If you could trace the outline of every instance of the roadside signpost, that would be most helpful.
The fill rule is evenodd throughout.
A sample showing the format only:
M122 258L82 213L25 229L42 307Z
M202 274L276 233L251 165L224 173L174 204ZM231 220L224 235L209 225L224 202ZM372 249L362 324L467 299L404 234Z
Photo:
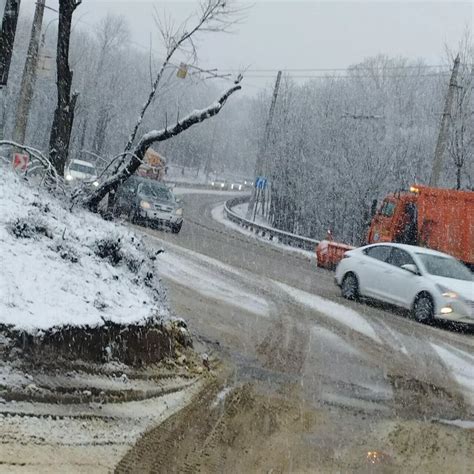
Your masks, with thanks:
M261 176L257 176L255 183L255 202L253 216L253 220L255 221L257 210L259 202L261 206L262 214L265 214L265 192L267 188L268 184L268 178ZM249 209L251 212L250 204Z

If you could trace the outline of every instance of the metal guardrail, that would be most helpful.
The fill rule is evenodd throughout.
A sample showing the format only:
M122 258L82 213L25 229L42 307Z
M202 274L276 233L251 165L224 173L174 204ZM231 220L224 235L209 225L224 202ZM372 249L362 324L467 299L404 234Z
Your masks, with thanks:
M211 186L211 185L203 183L191 183L176 181L169 181L165 179L163 182L167 185L172 187L181 188L203 189L206 190L216 190L216 188Z
M167 185L172 187L181 188L200 189L214 191L224 191L236 193L237 192L241 192L243 193L248 192L249 188L245 187L240 190L231 188L231 185L228 185L224 188L216 186L212 186L211 184L207 183L195 183L182 181L166 180L162 181Z
M319 240L316 240L294 234L250 221L240 216L232 210L233 207L246 202L250 199L248 195L236 197L227 201L224 206L224 214L230 221L235 223L246 229L251 231L260 236L279 243L293 247L311 251L314 251L316 246L319 244Z

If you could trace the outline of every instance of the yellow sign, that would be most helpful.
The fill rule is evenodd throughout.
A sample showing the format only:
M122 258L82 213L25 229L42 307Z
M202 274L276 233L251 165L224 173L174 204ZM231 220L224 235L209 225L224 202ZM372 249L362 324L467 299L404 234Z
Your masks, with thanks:
M180 65L177 72L177 77L183 79L185 79L187 75L188 70L188 66L184 63L180 63Z

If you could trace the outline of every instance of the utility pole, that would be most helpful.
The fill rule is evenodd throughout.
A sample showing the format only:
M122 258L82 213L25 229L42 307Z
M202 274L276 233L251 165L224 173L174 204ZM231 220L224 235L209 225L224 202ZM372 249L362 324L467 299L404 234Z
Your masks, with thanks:
M438 185L442 169L443 160L446 147L449 127L449 120L451 116L452 106L455 91L457 87L457 79L460 62L460 57L458 53L455 59L450 80L449 87L446 97L438 138L436 146L432 170L429 185L436 188Z
M273 92L273 95L265 128L264 137L258 153L255 168L255 176L258 177L264 175L268 172L268 162L266 150L270 136L271 126L273 119L274 112L279 90L281 79L282 71L278 71ZM258 206L258 198L260 194L260 190L254 187L248 207L247 218L248 220L252 215L252 211L255 206L254 218L255 220L256 206ZM266 190L262 190L263 194Z
M31 32L30 40L21 83L18 104L16 114L15 125L13 133L13 140L18 143L23 144L25 140L26 131L31 103L33 96L37 70L41 33L45 4L45 0L37 0L35 10Z
M5 114L5 100L6 93L5 89L7 85L15 35L20 6L20 0L7 0L3 2L2 1L3 11L0 35L0 139L3 139Z

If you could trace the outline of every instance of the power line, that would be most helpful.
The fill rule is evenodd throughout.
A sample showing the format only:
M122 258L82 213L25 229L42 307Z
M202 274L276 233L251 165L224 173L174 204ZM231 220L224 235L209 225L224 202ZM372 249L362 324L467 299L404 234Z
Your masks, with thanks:
M375 76L369 75L351 75L347 74L333 75L305 75L293 74L288 76L291 78L300 79L341 79L345 78L349 79L368 78L372 78ZM437 77L449 75L449 71L443 71L438 73L426 74L394 74L380 76L383 78L416 78ZM270 79L274 77L270 75L254 75L250 74L248 75L244 75L245 78L256 79Z
M407 69L425 69L448 68L450 67L447 65L427 65L383 66L373 66L375 67L368 66L357 65L353 66L349 66L344 68L284 68L268 69L252 68L244 69L244 72L269 73L276 73L281 70L283 72L322 72L345 71L351 70L352 71L392 70ZM242 72L242 70L234 69L222 69L221 72Z

